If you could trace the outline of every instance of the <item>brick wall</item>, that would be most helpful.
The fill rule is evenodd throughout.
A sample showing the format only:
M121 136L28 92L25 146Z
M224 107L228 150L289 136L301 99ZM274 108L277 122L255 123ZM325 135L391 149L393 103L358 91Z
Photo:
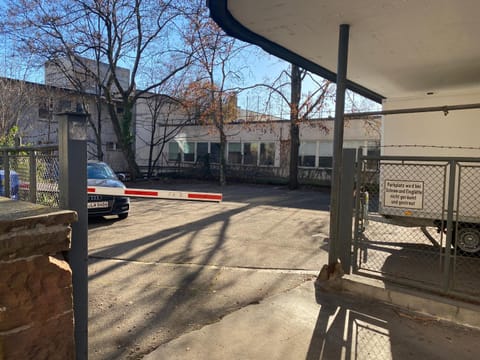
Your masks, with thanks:
M48 208L38 205L0 198L0 359L75 359L72 286L71 269L61 254L70 248L71 223L77 220L74 212Z

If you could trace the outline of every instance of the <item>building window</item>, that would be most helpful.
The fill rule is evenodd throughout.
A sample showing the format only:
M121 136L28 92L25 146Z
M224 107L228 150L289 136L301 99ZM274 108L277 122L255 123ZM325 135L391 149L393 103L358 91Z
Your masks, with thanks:
M299 153L299 166L306 167L315 167L316 149L316 142L303 142L300 144Z
M184 161L187 162L194 162L195 160L195 143L193 142L185 142L183 145L183 153Z
M169 142L168 151L168 160L171 161L180 161L180 154L181 156L179 145L177 142Z
M258 153L258 143L244 143L244 164L247 165L257 165Z
M53 102L50 100L52 99L46 99L46 100L39 103L38 110L38 114L39 118L44 119L48 119L52 113L53 109Z
M121 150L118 144L119 143L113 142L106 142L106 150L109 151L119 151Z
M211 143L210 146L211 147L210 152L210 162L213 163L219 163L220 159L220 143Z
M268 166L272 166L274 165L275 157L275 145L272 141L267 143L260 143L260 160L259 164L261 165Z
M366 167L367 169L372 170L378 170L379 168L379 160L367 160ZM378 148L371 148L367 149L367 156L380 156L380 148L376 147Z
M58 111L61 112L71 111L72 107L72 104L70 100L60 100L58 104Z
M241 164L242 159L241 150L241 143L237 142L231 142L233 143L228 143L228 162L232 164Z
M197 161L203 162L207 163L209 161L208 158L208 142L198 142L197 145Z
M319 158L318 156L319 161L318 166L320 167L331 168L332 166L333 147L333 143L331 142L320 142L319 147Z

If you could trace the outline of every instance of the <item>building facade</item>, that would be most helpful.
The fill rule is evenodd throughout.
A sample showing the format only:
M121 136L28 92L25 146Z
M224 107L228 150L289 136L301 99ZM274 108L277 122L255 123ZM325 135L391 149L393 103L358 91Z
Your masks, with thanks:
M144 175L152 176L174 169L188 170L196 177L195 169L202 175L206 169L214 176L220 157L219 131L215 126L202 123L175 99L162 94L146 93L139 97L133 110L133 117L136 161ZM103 158L116 172L127 171L127 165L115 134L104 98L91 87L82 92L67 85L58 72L47 63L45 85L15 81L18 86L22 85L29 102L23 108L17 120L19 131L24 143L31 144L58 143L56 114L64 112L86 112L88 120L88 159ZM238 178L267 177L287 179L289 174L290 132L289 121L235 107L237 115L234 120L225 125L227 144L224 155L227 165L227 176ZM330 182L333 148L333 119L316 119L300 123L299 175L300 179L324 182ZM381 119L373 118L348 120L345 127L344 148L362 149L364 153L379 152ZM129 77L128 70L123 69L123 79L128 82ZM116 110L120 115L123 109L119 105Z
M271 178L287 178L289 170L290 136L289 129L290 125L289 121L274 121L245 122L226 124L225 129L227 137L227 145L224 153L227 165L227 175L236 178L247 178L253 175ZM220 147L218 130L212 125L188 124L178 129L175 135L164 144L161 156L155 168L156 172L160 173L166 169L172 170L177 169L198 169L199 174L206 165L210 170L218 167ZM333 119L317 119L300 124L299 177L307 182L326 183L330 182L333 150ZM378 117L366 119L353 119L348 121L345 130L344 148L355 149L362 149L364 154L379 153L381 119ZM142 169L148 169L148 157L144 149L140 148L137 141L137 160ZM162 129L173 134L175 126L169 125Z

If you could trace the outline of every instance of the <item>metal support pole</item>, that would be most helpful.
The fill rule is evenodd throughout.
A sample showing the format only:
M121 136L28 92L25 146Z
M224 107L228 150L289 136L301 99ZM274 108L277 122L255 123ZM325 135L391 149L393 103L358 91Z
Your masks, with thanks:
M59 148L60 170L60 208L77 211L78 221L72 225L72 232L71 249L68 255L68 261L72 270L73 294L75 325L74 329L76 352L76 360L88 359L88 270L87 266L88 254L88 241L87 184L87 170L86 114L69 113L57 115L59 127Z
M355 186L355 220L354 225L353 248L353 255L351 258L351 266L353 262L353 271L358 270L358 252L360 237L360 230L363 234L363 229L360 229L360 226L364 226L365 218L360 224L360 219L364 217L364 206L366 206L365 201L362 202L365 203L361 207L362 189L363 181L362 174L363 168L365 165L363 157L363 149L358 149L356 161L357 163L356 169ZM362 215L359 214L362 210Z
M344 118L344 113L345 95L347 80L348 47L349 37L349 24L342 24L340 27L337 71L336 92L336 100L333 147L333 163L331 192L330 215L330 230L329 265L336 263L340 254L337 253L337 247L336 243L339 239L340 192L341 190L341 172L343 161L343 156Z
M8 151L4 151L4 158L3 156L4 162L4 196L8 198L10 198L11 194L10 193L11 186L10 171L10 162L9 153Z
M349 274L351 265L351 255L352 233L353 218L354 196L353 197L354 189L355 167L356 149L343 149L343 155L342 178L339 205L339 218L342 219L342 226L338 226L338 239L334 244L337 249L336 252L340 259L343 270L345 274Z
M472 104L449 105L426 107L411 108L399 109L395 109L375 111L351 113L345 114L346 118L360 119L366 117L390 115L399 114L412 114L416 113L437 112L443 112L445 116L450 112L453 111L465 110L478 109L480 108L480 103L474 103Z
M456 232L452 231L456 226L454 223L454 207L455 191L456 169L456 163L453 159L449 163L449 175L447 209L447 228L445 250L444 275L444 290L448 291L450 283L450 274L451 253L452 237Z
M36 156L36 152L35 150L31 150L30 152L29 150L29 200L32 204L37 202L37 171Z

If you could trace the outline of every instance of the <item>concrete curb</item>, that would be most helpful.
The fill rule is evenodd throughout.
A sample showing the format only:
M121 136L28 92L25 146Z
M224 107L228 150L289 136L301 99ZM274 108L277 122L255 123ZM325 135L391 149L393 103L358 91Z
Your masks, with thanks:
M341 278L325 281L317 281L316 285L326 291L338 291L357 296L383 302L404 309L408 311L459 325L477 329L480 329L480 305L465 302L460 300L447 298L423 291L404 287L394 284L390 284L386 285L383 281L354 275L346 275Z

